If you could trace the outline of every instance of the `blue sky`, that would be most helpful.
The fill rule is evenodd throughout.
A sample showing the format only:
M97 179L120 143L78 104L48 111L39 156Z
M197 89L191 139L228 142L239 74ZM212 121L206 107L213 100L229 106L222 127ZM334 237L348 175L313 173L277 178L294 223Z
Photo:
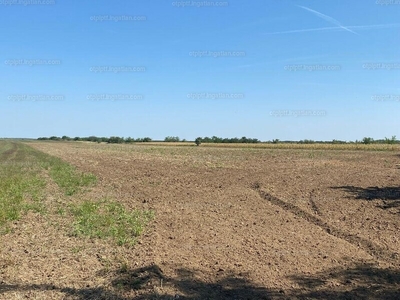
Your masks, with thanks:
M285 0L171 1L133 0L95 1L19 0L0 0L0 80L0 137L81 136L111 136L164 138L173 135L193 141L197 136L250 137L265 140L303 140L354 140L369 136L376 139L395 135L400 139L400 42L400 0L305 1Z

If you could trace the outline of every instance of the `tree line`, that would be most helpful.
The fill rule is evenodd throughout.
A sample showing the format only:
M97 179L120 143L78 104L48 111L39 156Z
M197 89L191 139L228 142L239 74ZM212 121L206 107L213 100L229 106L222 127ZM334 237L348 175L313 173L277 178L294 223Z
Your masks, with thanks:
M106 137L88 136L90 137L76 137L72 138L65 135L61 137L54 136L48 137L39 137L38 140L67 141L85 141L102 143L115 143L119 144L126 143L139 143L152 142L153 140L148 137L141 138L121 137L116 136ZM361 140L351 141L334 140L330 141L317 141L306 139L298 141L289 141L291 140L281 141L278 139L274 139L271 141L267 141L263 143L284 144L355 144L399 144L400 141L396 139L396 136L392 136L391 138L387 138L375 140L370 137L365 137ZM261 141L255 138L249 138L245 137L237 138L223 138L215 136L210 137L197 137L194 142L198 145L202 143L261 143ZM167 142L189 142L185 139L181 139L177 136L168 136L162 141Z
M98 137L94 136L84 137L76 137L72 138L67 136L58 137L56 136L53 136L49 137L39 137L38 140L42 140L63 141L84 141L95 142L102 143L100 142L109 143L117 143L119 144L124 143L145 142L150 142L153 140L149 137L139 138L134 139L136 138L127 137L127 138L115 136L107 137Z

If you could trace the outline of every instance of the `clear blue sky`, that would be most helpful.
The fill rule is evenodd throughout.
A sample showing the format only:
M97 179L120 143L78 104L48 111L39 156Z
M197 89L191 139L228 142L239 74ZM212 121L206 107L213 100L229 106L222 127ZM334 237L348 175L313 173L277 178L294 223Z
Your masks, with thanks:
M113 0L79 1L41 0L48 3L37 4L38 0L0 0L0 80L0 137L81 136L95 135L99 136L150 137L158 140L170 135L193 140L198 136L248 137L270 140L276 138L283 140L311 139L316 140L354 140L369 136L376 139L396 135L400 139L400 1L394 0L312 0L193 1Z

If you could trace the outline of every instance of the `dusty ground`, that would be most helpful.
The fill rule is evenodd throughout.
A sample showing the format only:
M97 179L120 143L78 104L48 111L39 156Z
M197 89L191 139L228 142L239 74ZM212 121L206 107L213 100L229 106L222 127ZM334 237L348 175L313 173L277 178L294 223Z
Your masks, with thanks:
M141 208L154 210L155 218L134 248L118 247L104 241L79 239L68 235L68 223L56 217L31 214L13 225L17 230L1 238L2 248L0 259L0 299L289 299L339 298L344 299L395 299L400 297L400 154L394 152L284 150L146 146L140 145L115 145L84 143L59 143L41 142L30 144L35 148L64 159L82 170L94 173L100 179L96 187L77 196L95 199L106 197L116 199L129 208ZM75 201L61 195L56 186L49 182L50 195L46 201Z

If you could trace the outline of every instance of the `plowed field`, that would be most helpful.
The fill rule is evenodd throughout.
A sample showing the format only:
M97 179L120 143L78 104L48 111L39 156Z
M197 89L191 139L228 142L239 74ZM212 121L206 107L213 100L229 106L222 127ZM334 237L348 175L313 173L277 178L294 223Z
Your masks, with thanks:
M48 154L59 157L85 172L90 172L97 176L98 182L91 190L76 196L93 199L112 198L129 208L153 210L154 217L134 247L117 246L100 240L81 240L70 237L61 229L69 224L58 224L59 229L47 218L31 213L13 225L18 229L1 238L3 244L1 265L3 282L0 286L0 297L7 299L14 297L41 299L300 299L386 299L400 299L400 155L392 151L357 151L264 149L95 144L74 142L36 142L29 145ZM50 181L48 201L55 201L62 197Z

